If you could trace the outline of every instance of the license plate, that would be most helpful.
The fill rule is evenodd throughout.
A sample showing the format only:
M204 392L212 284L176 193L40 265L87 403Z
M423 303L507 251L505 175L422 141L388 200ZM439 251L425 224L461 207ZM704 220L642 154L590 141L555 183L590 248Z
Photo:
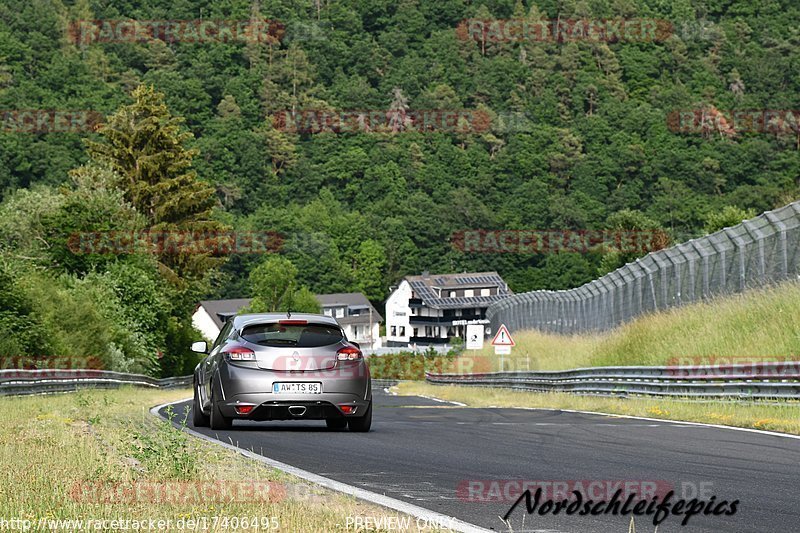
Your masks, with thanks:
M322 394L322 386L320 382L296 382L294 383L273 383L273 393L304 394Z

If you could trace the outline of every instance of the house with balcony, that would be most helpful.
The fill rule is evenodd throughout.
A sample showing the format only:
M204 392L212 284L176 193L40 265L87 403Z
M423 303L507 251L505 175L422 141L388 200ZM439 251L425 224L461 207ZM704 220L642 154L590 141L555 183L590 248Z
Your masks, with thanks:
M489 305L512 294L506 283L497 272L462 273L456 274L430 274L424 271L421 275L405 277L386 300L386 346L433 345L447 343L451 337L464 337L467 324L489 324L484 315Z
M330 294L315 295L320 304L324 315L334 317L345 331L347 338L360 344L363 348L376 349L382 346L380 334L380 324L383 320L381 316L362 293L336 293Z
M365 349L376 349L382 346L380 331L381 316L362 293L336 293L315 295L321 307L323 314L336 318L337 322L341 325L348 339L357 342ZM205 300L199 303L192 318L193 324L203 335L207 340L212 341L217 337L227 319L235 315L250 304L250 298L241 299Z

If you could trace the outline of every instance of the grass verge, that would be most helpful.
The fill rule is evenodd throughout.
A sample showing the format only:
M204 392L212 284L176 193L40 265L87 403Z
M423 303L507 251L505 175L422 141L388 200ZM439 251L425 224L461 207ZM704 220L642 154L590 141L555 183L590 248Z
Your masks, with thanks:
M713 365L731 363L751 363L755 361L785 361L800 360L800 282L788 282L775 286L694 304L644 316L606 333L570 336L550 334L533 331L511 332L517 344L511 356L504 356L504 370L558 370L592 366L663 365ZM492 361L491 370L500 370L499 362L490 345L482 350L468 353L464 356L486 356Z
M302 532L347 531L347 517L368 516L377 519L403 515L324 489L182 432L148 414L151 406L191 396L189 390L156 390L125 388L117 390L89 390L59 395L0 398L0 442L0 518L31 521L33 529L96 530L95 526L74 522L68 526L46 520L170 520L171 531L192 520L207 525L196 530L223 531L246 529L243 519L260 521L258 530ZM101 529L122 529L109 522ZM175 413L179 421L184 419L184 413Z
M772 431L800 435L800 403L787 403L783 405L706 401L702 402L664 399L636 398L621 399L558 393L541 393L477 387L450 385L433 385L422 382L403 382L391 389L401 395L421 395L463 403L470 407L524 407L579 410L671 420L707 423Z

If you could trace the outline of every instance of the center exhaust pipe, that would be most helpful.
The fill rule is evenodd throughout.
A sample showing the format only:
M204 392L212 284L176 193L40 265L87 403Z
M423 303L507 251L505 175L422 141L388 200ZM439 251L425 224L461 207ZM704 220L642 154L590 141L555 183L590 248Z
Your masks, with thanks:
M307 408L304 406L290 406L288 409L289 413L294 416L298 417L302 417L306 412Z

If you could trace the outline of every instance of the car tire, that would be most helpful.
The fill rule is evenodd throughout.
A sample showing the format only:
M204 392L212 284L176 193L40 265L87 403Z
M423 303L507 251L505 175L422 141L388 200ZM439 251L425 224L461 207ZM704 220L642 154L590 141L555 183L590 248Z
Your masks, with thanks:
M219 409L219 402L216 401L213 384L212 386L211 405L210 428L216 430L228 430L232 428L232 419L224 416Z
M326 419L326 424L329 429L343 429L347 427L348 423L346 418L340 417L342 418L332 418Z
M194 391L194 398L192 408L192 419L194 427L208 427L210 422L209 420L209 416L203 413L200 404L199 396L198 392L198 388L195 383L193 387Z
M349 418L348 421L349 430L355 432L369 432L371 427L372 417L372 403L370 402L369 406L365 414L361 417Z

